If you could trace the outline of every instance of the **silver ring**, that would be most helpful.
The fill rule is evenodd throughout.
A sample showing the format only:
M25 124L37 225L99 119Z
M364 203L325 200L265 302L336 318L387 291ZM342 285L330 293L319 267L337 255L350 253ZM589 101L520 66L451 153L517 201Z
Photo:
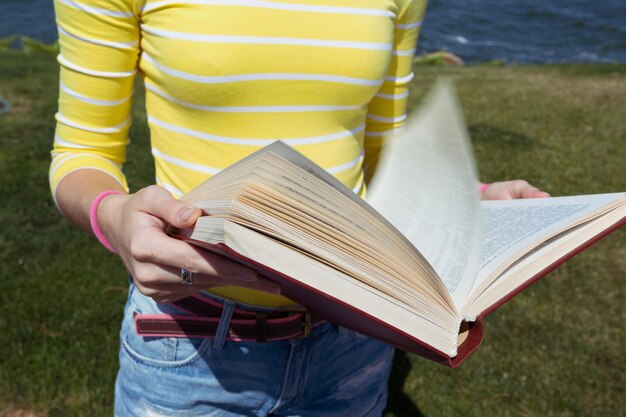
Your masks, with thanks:
M183 284L188 285L192 285L193 277L193 273L185 268L181 268L180 273L181 279Z

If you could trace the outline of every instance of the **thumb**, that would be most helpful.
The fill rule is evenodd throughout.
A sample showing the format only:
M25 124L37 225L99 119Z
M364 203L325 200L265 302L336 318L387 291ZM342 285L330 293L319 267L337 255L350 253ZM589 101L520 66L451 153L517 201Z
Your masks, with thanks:
M201 216L202 212L199 208L190 205L179 201L174 200L169 210L164 219L170 224L177 228L182 229L188 228L194 225L197 219Z
M168 191L161 187L156 186L152 186L147 188L143 196L148 206L152 208L151 212L173 226L180 229L188 228L194 225L197 219L203 213L200 209L184 202L175 199Z

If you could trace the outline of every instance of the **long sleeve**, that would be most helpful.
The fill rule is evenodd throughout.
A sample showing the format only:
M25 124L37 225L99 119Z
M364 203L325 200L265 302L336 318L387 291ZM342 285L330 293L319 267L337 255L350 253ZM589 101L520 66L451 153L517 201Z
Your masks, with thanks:
M90 168L107 173L127 188L126 180L122 172L130 124L130 115L139 48L139 24L133 0L54 0L61 51L58 57L60 72L59 109L55 117L57 122L49 176L51 189L54 196L59 182L68 174L80 169Z
M408 87L413 77L412 66L417 41L427 3L427 0L411 0L398 18L395 25L392 56L388 74L380 89L368 106L364 143L366 179L369 180L374 173L380 150L385 138L390 136L394 131L404 125L409 92Z

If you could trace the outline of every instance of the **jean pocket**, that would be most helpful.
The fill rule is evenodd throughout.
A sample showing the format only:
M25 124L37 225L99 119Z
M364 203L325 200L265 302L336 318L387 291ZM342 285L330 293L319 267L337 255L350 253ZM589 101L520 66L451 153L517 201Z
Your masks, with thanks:
M122 328L121 339L122 347L135 362L154 367L179 367L191 364L209 350L213 339L205 338L163 337L145 337L137 334L134 327L134 320L124 320L124 324Z

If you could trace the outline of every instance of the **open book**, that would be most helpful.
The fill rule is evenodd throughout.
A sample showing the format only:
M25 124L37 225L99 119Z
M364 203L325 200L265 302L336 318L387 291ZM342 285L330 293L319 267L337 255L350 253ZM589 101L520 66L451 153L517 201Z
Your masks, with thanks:
M331 321L455 368L483 341L482 318L517 293L578 252L626 222L626 193L540 199L479 202L476 168L461 112L449 84L440 83L420 113L411 117L404 132L384 148L366 202L317 165L279 141L232 165L184 196L183 200L202 208L206 215L199 218L193 230L172 230L171 234L249 265L282 285L283 294Z

